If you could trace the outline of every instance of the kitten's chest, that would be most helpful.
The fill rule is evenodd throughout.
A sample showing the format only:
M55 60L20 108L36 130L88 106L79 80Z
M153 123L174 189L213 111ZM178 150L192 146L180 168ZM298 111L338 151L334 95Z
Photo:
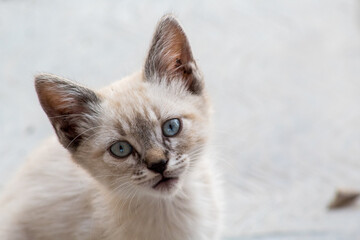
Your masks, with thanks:
M124 210L112 224L113 228L106 231L106 239L113 240L118 239L149 240L170 239L175 240L194 239L198 239L194 229L199 229L197 226L199 219L199 214L191 204L183 202L182 203L174 202L169 203L159 202L154 202L135 207L130 210Z

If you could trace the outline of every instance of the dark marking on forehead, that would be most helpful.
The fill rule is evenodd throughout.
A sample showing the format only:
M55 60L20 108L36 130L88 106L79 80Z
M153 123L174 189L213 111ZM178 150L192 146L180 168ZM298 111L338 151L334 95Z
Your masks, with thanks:
M126 136L127 135L121 123L119 121L116 125L116 128L118 131L122 136Z
M124 114L123 118L125 122L126 122L128 126L132 126L132 122L128 115Z
M138 139L138 141L143 143L145 148L149 148L153 145L151 141L155 135L155 133L156 123L155 123L149 119L143 116L139 113L137 113L134 120L133 124L131 126L132 132L134 137Z
M160 111L157 107L153 105L152 107L151 105L151 108L155 114L158 120L160 121L161 119L161 115Z
M150 120L150 115L146 105L143 105L143 109L145 117L144 115L144 117L145 119Z

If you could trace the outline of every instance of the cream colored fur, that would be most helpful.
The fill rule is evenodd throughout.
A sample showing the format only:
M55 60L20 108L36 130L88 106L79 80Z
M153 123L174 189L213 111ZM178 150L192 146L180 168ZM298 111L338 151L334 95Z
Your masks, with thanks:
M0 240L15 240L36 239L40 240L57 239L71 239L88 240L92 239L119 240L197 240L218 239L221 227L221 190L217 172L214 168L214 160L208 149L210 121L210 108L206 91L199 88L196 94L189 92L190 84L184 84L182 79L167 81L162 74L148 75L140 72L93 93L98 97L99 104L90 106L96 114L88 114L77 122L77 128L84 137L76 148L71 148L72 141L67 143L58 124L54 119L62 116L49 116L60 139L61 145L56 137L49 138L38 150L31 154L28 160L4 192L0 200ZM180 178L175 186L167 192L154 190L152 186L159 180L159 174L149 170L139 159L148 158L153 152L165 150L162 144L161 121L178 116L182 121L182 129L180 135L169 140L169 146L175 150L169 152L169 161L164 176ZM37 77L37 86L39 95L47 94L38 90L43 86L48 91L54 91L50 99L40 98L45 111L47 107L43 101L53 100L54 93L65 100L55 102L70 109L74 108L71 94L56 88L63 79L51 75L45 74ZM111 142L125 138L137 150L139 156L131 155L125 159L114 158L107 150ZM153 131L144 136L141 130L151 127ZM201 75L197 75L194 81L202 81ZM70 85L81 90L79 85ZM198 74L198 70L194 68L193 73ZM200 82L194 87L203 86ZM65 85L73 83L63 81ZM194 63L188 62L194 67Z

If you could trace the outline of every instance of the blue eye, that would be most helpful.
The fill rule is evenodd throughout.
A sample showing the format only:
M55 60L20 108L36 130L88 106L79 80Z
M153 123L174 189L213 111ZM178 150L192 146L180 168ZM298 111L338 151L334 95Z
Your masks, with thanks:
M109 149L112 154L116 157L121 158L127 157L132 151L132 147L128 142L124 141L121 141L117 142L112 145L111 145L110 149Z
M163 124L162 129L164 136L168 137L172 137L179 133L181 129L181 123L179 119L174 118L167 121Z

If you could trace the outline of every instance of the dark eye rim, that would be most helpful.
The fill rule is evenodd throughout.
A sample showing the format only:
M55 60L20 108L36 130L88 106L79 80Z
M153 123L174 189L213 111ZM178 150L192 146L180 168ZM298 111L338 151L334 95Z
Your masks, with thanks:
M161 127L163 135L166 137L170 137L169 138L177 136L182 130L182 126L183 126L181 118L172 118L168 119L162 123L162 127ZM164 132L163 128L164 129L165 122L166 124L169 120L170 121L172 120L178 120L180 124L179 129L177 133L173 135L168 135Z
M135 149L133 147L128 141L124 140L119 140L112 142L108 148L107 150L110 154L112 156L115 158L122 159L127 157L135 151ZM123 142L127 143L130 147L131 148L130 152L126 155L125 156L121 156L121 157L114 154L111 150L111 147L115 144L119 142Z

